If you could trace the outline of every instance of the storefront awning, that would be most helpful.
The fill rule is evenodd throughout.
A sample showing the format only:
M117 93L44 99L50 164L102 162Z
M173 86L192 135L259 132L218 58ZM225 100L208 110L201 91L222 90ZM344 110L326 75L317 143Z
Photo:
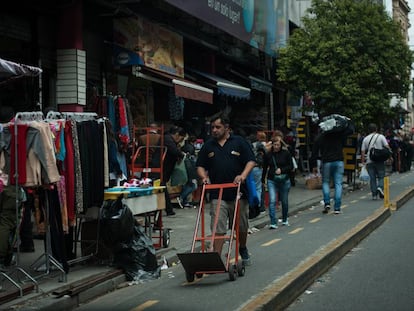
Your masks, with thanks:
M5 60L0 58L0 83L2 83L8 80L25 76L30 76L34 77L40 75L41 71L43 70L39 68L23 64L19 64L14 62Z
M247 88L235 83L225 79L217 76L213 74L202 72L195 70L190 70L202 76L215 82L216 85L218 90L218 94L221 95L233 96L234 97L244 99L250 99L250 88Z
M138 66L133 66L132 70L134 75L163 85L170 86L174 86L175 95L181 97L211 104L213 103L213 90L199 85L189 81L149 68Z
M269 94L272 92L272 83L268 81L263 80L253 76L249 76L251 87L253 89Z

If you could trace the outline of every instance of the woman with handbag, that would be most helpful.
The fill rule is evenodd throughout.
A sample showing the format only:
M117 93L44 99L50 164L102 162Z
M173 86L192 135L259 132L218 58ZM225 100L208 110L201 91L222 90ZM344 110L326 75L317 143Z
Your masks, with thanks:
M263 161L262 183L264 184L267 177L267 187L269 194L269 209L270 225L269 229L277 229L276 205L277 199L280 199L282 206L282 225L289 226L288 217L288 196L291 185L289 174L293 168L291 155L289 151L282 148L283 142L281 138L272 139L272 147L265 155ZM278 198L276 195L278 192Z

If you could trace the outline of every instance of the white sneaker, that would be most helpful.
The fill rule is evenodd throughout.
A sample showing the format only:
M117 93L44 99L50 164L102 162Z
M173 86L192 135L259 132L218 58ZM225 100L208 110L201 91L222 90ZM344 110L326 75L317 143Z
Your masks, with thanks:
M181 209L184 209L184 206L182 201L180 197L177 197L176 200L179 205Z
M283 224L281 225L286 226L290 226L290 225L288 221L285 221L281 223Z

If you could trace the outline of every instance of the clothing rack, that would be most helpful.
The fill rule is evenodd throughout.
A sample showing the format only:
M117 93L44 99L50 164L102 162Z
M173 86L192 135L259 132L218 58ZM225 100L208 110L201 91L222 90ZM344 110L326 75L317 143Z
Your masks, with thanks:
M46 213L45 217L46 223L46 231L45 252L30 266L35 269L37 263L44 257L44 264L46 268L45 273L36 277L38 278L49 274L51 270L51 264L57 268L62 274L62 278L61 281L66 282L67 279L66 274L61 264L52 256L51 251L51 238L50 233L49 210L49 203L47 195L45 201L46 207L45 209ZM18 151L17 140L17 123L20 121L44 121L44 116L42 112L37 111L35 112L20 112L16 114L15 121L15 135L16 139L15 148L15 157L16 187L16 192L18 188L18 166L17 155ZM16 213L18 213L18 201L16 198ZM18 250L17 254L20 252ZM19 249L19 247L16 248Z
M95 120L98 116L96 113L92 112L61 112L62 117L67 120L72 120L78 122L93 120Z
M99 121L97 113L93 112L62 112L61 115L64 119L68 120L72 120L76 122L95 120ZM85 261L93 257L98 253L99 235L99 218L98 220L98 224L96 242L96 246L94 252L88 255L87 255L67 261L69 265ZM74 246L74 252L76 256L78 243L80 241L79 237L81 232L82 224L82 220L78 217L76 217L75 233Z
M46 120L50 120L63 119L63 117L61 113L59 112L53 111L49 111L46 116Z
M61 112L49 111L46 118L48 120L59 120L57 119L71 120L77 122L87 121L91 120L95 120L100 121L96 118L98 117L97 113L91 112ZM81 262L85 261L96 255L98 252L99 228L99 223L98 225L98 229L96 241L96 247L94 252L88 255L68 260L68 264L71 265ZM73 244L75 257L76 256L78 243L81 240L79 239L82 223L81 219L79 222L79 217L76 217L75 233Z
M43 113L39 111L34 111L32 112L20 112L15 115L14 122L14 132L15 142L14 146L15 158L15 186L16 196L15 200L16 222L16 229L15 229L17 249L15 258L16 262L14 269L7 273L3 272L0 272L1 275L19 289L20 296L23 296L23 290L19 283L13 279L12 275L18 272L20 272L29 280L34 283L35 289L38 293L38 284L36 280L27 272L23 268L19 267L20 263L20 254L19 245L20 237L18 225L19 225L19 207L20 203L19 196L19 184L18 179L19 175L18 146L18 125L20 122L39 121L43 119ZM15 276L20 280L19 274Z

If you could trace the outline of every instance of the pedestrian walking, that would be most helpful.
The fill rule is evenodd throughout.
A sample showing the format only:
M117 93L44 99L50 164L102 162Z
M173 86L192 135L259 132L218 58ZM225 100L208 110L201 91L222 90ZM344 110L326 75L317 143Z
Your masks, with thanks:
M247 247L249 205L247 196L248 194L246 187L245 181L248 175L255 165L255 159L253 151L250 145L245 138L231 133L229 120L226 116L222 115L216 117L211 120L211 137L203 146L199 152L196 164L198 174L202 182L215 184L230 183L241 184L240 212L239 233L239 251L244 265L251 265L250 256ZM219 212L220 210L219 220L216 229L216 235L225 235L229 227L228 221L233 220L234 208L234 203L237 194L234 189L224 189ZM211 222L210 226L213 230L215 215L215 208L218 203L218 189L210 192L210 208ZM214 240L213 249L221 255L224 241L223 239Z
M181 208L187 208L185 207L191 208L195 206L188 201L188 197L197 189L198 185L198 177L195 165L196 159L195 149L194 144L197 138L193 135L191 135L186 139L181 151L186 154L184 159L183 159L187 173L187 181L182 187L180 194L177 198L177 202Z
M384 188L385 166L384 161L373 161L370 156L370 152L371 148L381 149L386 148L390 149L390 154L392 153L391 149L384 135L377 132L377 124L371 123L368 127L370 134L365 137L362 143L361 150L361 164L366 166L368 173L370 177L370 188L372 195L372 199L376 200L379 195L380 199L384 198L384 194L383 190Z
M164 145L167 149L165 157L163 164L163 177L161 181L161 186L166 186L166 184L170 179L176 163L183 160L185 154L180 150L179 145L184 139L186 135L185 129L177 126L172 126L168 132L164 136ZM168 190L165 187L165 196L166 210L167 216L171 216L175 214Z
M288 197L291 186L289 175L293 167L291 153L287 150L282 148L283 144L281 137L277 137L272 140L272 146L269 152L265 153L263 164L263 170L261 179L264 184L267 176L267 187L269 195L269 209L270 225L269 229L277 229L276 205L276 201L278 198L281 202L282 208L282 225L289 226L288 217Z
M256 166L252 169L252 173L255 185L257 195L259 199L259 204L256 209L260 212L265 212L264 199L264 193L263 189L264 185L262 181L263 163L264 156L268 147L266 133L263 131L258 131L256 134L256 140L252 144L252 145L256 160Z
M323 213L328 213L331 207L330 204L330 181L332 178L334 185L334 214L341 214L342 193L343 189L342 185L343 181L344 169L343 150L347 136L353 133L353 128L348 126L340 129L333 129L326 131L322 131L316 138L312 150L312 154L310 160L310 165L314 174L318 174L317 160L319 156L322 163L322 189L324 205Z

